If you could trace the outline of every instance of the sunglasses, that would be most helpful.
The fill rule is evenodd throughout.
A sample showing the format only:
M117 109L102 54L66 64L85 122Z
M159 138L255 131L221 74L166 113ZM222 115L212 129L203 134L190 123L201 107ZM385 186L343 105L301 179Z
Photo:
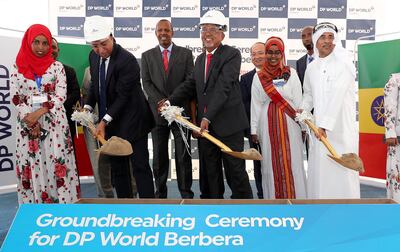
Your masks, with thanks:
M338 30L337 28L334 24L327 22L322 22L322 23L315 25L313 29L313 33L317 32L319 30L324 28L328 28L333 29L337 34Z

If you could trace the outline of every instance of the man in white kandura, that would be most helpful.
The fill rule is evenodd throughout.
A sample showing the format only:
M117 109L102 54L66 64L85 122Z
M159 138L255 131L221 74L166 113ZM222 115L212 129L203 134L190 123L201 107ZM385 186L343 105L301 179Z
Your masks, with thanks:
M356 88L355 81L356 73L354 65L338 38L337 27L333 24L326 22L315 25L313 31L314 55L315 60L307 67L304 80L304 92L302 104L300 108L309 111L314 107L315 122L320 132L315 137L326 136L338 153L358 153L358 130L356 126ZM312 142L310 146L307 188L308 197L312 199L360 198L360 185L358 172L348 169L332 160L327 156L328 152L322 143L312 136Z

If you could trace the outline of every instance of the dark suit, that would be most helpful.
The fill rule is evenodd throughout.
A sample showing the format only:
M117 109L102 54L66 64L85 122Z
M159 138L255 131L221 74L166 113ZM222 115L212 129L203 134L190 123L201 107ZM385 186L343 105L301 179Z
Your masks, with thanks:
M72 138L73 141L76 134L75 123L72 121L71 116L74 110L73 108L80 99L80 89L77 78L75 70L71 67L67 65L63 64L66 76L67 86L67 98L64 103L65 111L66 109L66 114L68 121Z
M171 53L168 64L168 69L167 73L165 72L160 47L157 45L156 47L147 51L142 54L142 77L143 87L148 96L149 103L156 121L156 127L152 130L153 152L153 172L155 180L156 190L156 197L163 198L167 198L167 181L169 169L168 142L170 131L173 133L175 146L175 159L178 187L182 198L193 198L194 194L191 190L192 182L192 168L191 157L187 150L182 136L176 122L169 126L167 121L161 117L157 111L157 102L167 97L183 82L187 79L193 70L193 59L192 52L185 48L173 45L171 49ZM176 105L185 108L186 115L189 116L187 102ZM190 134L186 140L190 144Z
M308 55L306 53L305 55L296 61L296 69L302 86L302 90L304 93L303 85L304 77L307 66ZM309 142L307 135L304 140L306 151L306 155L308 159L308 151L309 145L308 140Z
M305 54L305 55L296 61L296 68L300 81L303 87L303 85L304 78L306 67L307 69L307 54Z
M249 122L250 124L250 119L251 97L251 89L254 76L256 73L256 69L252 69L254 70L248 72L245 74L241 76L240 83L242 98L245 108L247 116ZM261 170L261 162L257 160L256 159L253 163L254 169L254 174L256 185L257 191L257 195L259 199L263 199L262 179ZM247 137L249 141L249 144L251 148L260 149L257 144L254 144L251 140L250 132L250 128L245 129L245 137Z
M132 156L133 174L136 180L138 192L141 198L149 198L154 197L154 191L153 178L149 162L147 139L148 134L154 125L154 120L148 103L141 88L140 79L140 69L136 59L133 55L114 42L114 46L110 58L108 65L106 78L107 96L107 108L106 113L112 117L112 120L106 128L106 138L113 136L117 136L127 140L131 143L134 151ZM110 157L114 185L116 189L118 197L133 197L130 175L129 159L118 157ZM92 82L86 103L93 108L99 100L99 77L100 57L92 50L89 57Z
M205 81L205 53L200 54L197 58L195 64L194 71L189 80L177 88L169 98L172 104L188 99L196 94L197 96L198 107L197 120L199 122L204 118L210 119L209 129L210 133L230 147L234 151L243 151L244 139L244 129L248 128L248 124L241 96L238 78L240 73L241 57L240 52L235 48L225 45L220 45L215 52L211 61L209 68L209 74ZM244 160L238 159L221 152L220 148L204 138L200 138L199 143L200 159L203 160L200 170L200 188L202 193L201 198L223 198L224 190L224 186L222 170L222 161L224 166L227 182L232 191L232 198L252 198L252 193L247 174L245 170L245 164Z

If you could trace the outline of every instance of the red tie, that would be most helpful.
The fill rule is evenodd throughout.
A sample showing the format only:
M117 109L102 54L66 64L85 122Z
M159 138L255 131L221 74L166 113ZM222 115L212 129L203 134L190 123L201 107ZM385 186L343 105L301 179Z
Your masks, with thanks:
M209 72L209 66L213 55L214 54L210 53L208 54L207 55L206 70L206 79L207 79Z
M164 49L163 54L163 58L164 70L166 74L168 71L168 50L166 49Z

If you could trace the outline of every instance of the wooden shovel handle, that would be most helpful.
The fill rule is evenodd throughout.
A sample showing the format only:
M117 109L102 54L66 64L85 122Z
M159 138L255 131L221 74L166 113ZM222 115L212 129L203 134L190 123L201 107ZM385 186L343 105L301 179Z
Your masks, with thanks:
M332 146L328 141L326 137L322 136L321 136L320 140L325 146L331 154L333 156L336 158L340 159L340 157L337 152L336 152ZM304 120L304 121L311 129L314 133L319 134L318 128L309 120Z
M93 136L97 136L96 137L100 142L103 146L107 141L100 135L96 135L98 136L95 135L96 130L93 124L89 124L88 127L91 132L91 133Z
M211 135L207 132L203 131L204 132L200 132L201 130L201 128L195 125L186 119L179 115L176 115L176 119L182 122L193 130L199 133L204 137L222 149L226 151L232 151L231 149L222 142Z

